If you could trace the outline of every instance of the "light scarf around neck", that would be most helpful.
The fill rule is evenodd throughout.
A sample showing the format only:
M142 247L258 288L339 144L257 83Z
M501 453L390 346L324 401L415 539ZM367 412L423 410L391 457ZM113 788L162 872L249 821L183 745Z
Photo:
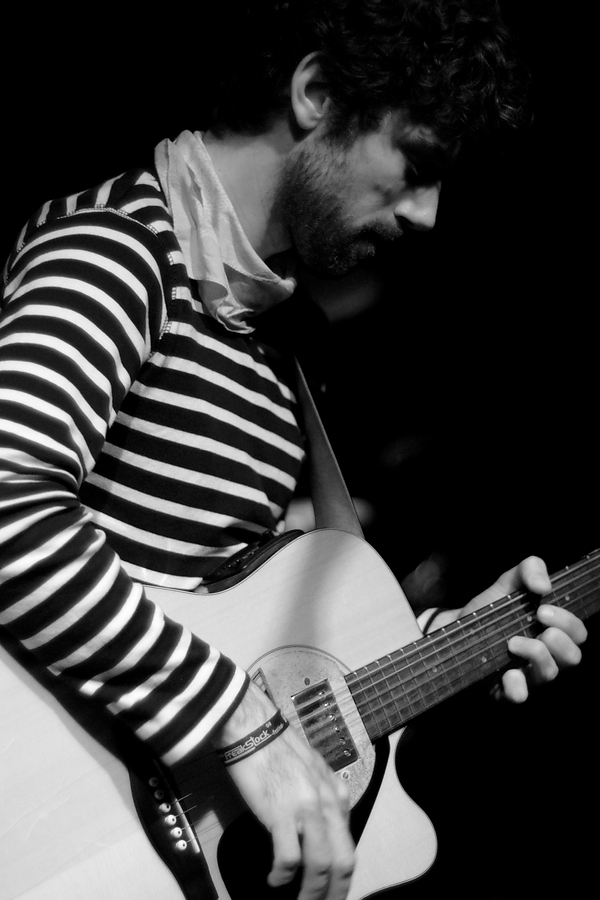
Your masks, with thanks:
M254 331L251 318L291 296L296 287L291 254L279 254L276 259L281 275L268 266L254 250L244 232L233 206L220 181L199 132L183 131L174 142L167 139L159 144L155 151L155 165L173 217L175 230L190 278L199 281L203 307L228 330L246 333Z

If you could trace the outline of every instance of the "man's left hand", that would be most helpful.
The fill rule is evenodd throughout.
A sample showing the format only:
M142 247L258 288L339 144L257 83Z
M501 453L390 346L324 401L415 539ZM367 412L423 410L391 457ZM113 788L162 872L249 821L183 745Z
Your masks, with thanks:
M567 610L547 604L541 604L537 611L538 621L546 628L535 638L516 635L507 641L510 652L524 661L524 667L507 670L503 675L501 693L507 699L516 703L524 702L528 698L529 686L552 681L561 669L577 665L581 659L580 646L587 638L587 631L582 621ZM476 610L517 590L525 590L543 596L551 591L551 584L545 563L539 558L532 556L524 560L515 567L502 574L492 586L474 598L462 609L454 614L453 618L461 617ZM443 613L436 620L436 627L442 624Z

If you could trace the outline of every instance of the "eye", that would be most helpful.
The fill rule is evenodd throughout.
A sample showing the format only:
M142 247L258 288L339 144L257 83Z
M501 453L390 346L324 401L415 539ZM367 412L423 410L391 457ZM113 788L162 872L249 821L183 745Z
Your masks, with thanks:
M413 187L429 187L437 183L441 180L441 173L438 168L426 163L416 163L411 161L406 168L405 177L406 183Z
M412 163L407 166L405 176L406 183L412 186L418 186L420 178L419 168L414 164Z

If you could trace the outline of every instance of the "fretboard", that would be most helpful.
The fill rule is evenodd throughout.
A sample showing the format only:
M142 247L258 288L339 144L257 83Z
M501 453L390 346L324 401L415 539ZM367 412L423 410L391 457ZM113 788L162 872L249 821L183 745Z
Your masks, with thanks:
M517 592L490 604L419 640L348 675L346 681L372 741L391 733L422 713L474 683L508 667L513 659L507 648L507 638L517 634L531 636L539 634L541 627L535 616L538 599L529 593ZM600 609L600 549L552 576L552 592L543 598L543 602L566 608L584 620Z

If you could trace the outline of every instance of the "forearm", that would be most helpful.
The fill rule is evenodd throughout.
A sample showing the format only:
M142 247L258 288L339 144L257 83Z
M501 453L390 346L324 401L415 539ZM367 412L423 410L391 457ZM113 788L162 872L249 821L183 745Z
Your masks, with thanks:
M247 689L238 705L227 718L213 736L212 743L218 749L234 744L269 720L276 713L277 709L267 695L260 689L250 682Z
M0 339L0 578L0 623L50 671L75 690L108 709L167 761L192 751L222 724L246 688L246 674L162 613L131 579L79 500L78 489L93 466L121 400L150 351L152 337L146 305L155 275L148 273L148 290L138 283L114 289L114 296L105 296L107 249L96 247L101 262L78 266L76 273L63 271L63 253L48 254L48 241L42 257L19 263L9 283ZM61 248L64 236L61 232L56 238ZM68 282L69 290L56 289Z

